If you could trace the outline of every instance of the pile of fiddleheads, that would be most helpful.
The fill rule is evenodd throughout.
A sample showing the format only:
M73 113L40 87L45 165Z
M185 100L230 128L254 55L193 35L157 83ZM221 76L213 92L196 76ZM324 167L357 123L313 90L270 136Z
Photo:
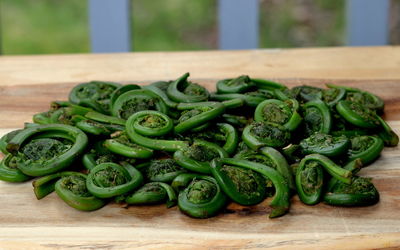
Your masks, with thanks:
M327 84L327 88L299 86L290 89L279 83L242 76L216 82L216 93L210 93L206 88L189 80L189 72L174 81L160 81L144 86L96 81L80 84L73 88L69 95L69 101L54 101L48 111L34 115L33 122L25 124L25 128L10 132L0 139L0 149L5 155L0 164L0 180L11 182L23 182L33 179L34 194L40 200L54 191L67 204L75 209L87 211L96 210L113 201L130 205L165 204L169 208L177 205L183 213L196 218L208 218L224 211L230 201L244 206L253 206L270 198L270 218L282 216L290 210L290 198L296 194L304 204L314 205L322 201L334 206L360 206L373 205L379 201L379 193L370 179L357 175L361 168L373 163L379 156L385 146L397 146L399 138L382 118L384 102L372 93L353 88Z

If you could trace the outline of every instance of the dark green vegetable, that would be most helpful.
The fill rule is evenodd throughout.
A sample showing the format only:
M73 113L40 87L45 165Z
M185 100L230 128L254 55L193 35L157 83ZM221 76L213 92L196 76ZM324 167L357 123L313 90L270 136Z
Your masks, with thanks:
M345 90L346 94L346 95L345 99L352 102L357 103L369 109L372 109L378 112L382 112L384 108L384 103L382 99L375 95L369 92L360 90L360 89L342 86L340 86L332 84L326 84L329 88Z
M234 166L227 165L223 165L212 168L212 173L225 193L234 201L242 205L254 205L260 203L266 196L266 188L265 181L262 175L252 170Z
M185 74L173 82L168 86L167 93L168 97L172 100L176 102L182 102L186 103L195 102L199 102L207 100L209 96L209 92L205 88L200 85L188 81L189 73L185 73Z
M120 125L111 124L103 123L91 120L81 120L75 124L76 127L89 134L98 135L109 135L113 133L114 132L119 131L124 129L124 127Z
M228 154L232 154L236 149L239 141L239 138L237 130L232 125L225 123L218 123L217 122L216 127L219 133L214 133L214 137L213 139L218 142L221 142L222 146L222 147Z
M51 124L53 125L43 125L25 129L16 135L7 145L7 151L15 156L17 168L27 175L32 176L42 176L57 172L70 166L73 162L85 149L88 143L88 138L82 131L74 127L66 125ZM74 141L65 143L59 140L50 138L36 139L26 143L31 137L44 132L52 132L54 131L67 134L73 137Z
M306 135L310 136L316 132L320 132L325 134L329 134L331 130L332 126L332 118L331 113L328 107L325 103L320 100L315 100L307 102L304 106L304 115L303 113L305 131Z
M228 157L227 152L222 148L216 144L209 142L201 140L196 140L192 145L186 148L179 150L174 153L174 160L182 167L191 171L200 173L209 174L211 173L210 165L210 161L215 158L221 158Z
M86 185L90 193L97 197L102 198L108 198L120 195L125 194L142 185L143 181L143 177L141 173L132 166L128 164L124 164L124 166L119 165L114 163L101 163L91 170L87 178Z
M170 140L151 138L141 135L142 130L137 131L137 127L135 125L140 117L136 116L131 116L126 123L126 132L130 140L142 146L155 150L159 150L171 152L174 152L187 146L187 142L183 141ZM157 122L159 121L153 122L155 121L149 123L145 122L141 124L142 128L144 126L152 127L154 126L157 128L154 130L158 130L157 127L165 127L166 123L165 125L160 119L161 123ZM168 127L161 132L168 132L169 128Z
M296 182L297 190L300 200L304 203L308 205L313 205L318 203L322 197L323 193L323 181L324 177L323 173L323 169L321 165L318 161L308 161L302 160L299 165L297 169L296 176Z
M194 178L199 178L203 176L205 176L204 175L196 173L184 173L180 174L174 178L171 184L171 187L178 193L186 188L189 184Z
M35 195L39 200L54 191L70 206L80 210L89 211L101 208L111 199L115 202L137 205L166 203L168 208L176 204L183 213L196 218L207 218L221 213L229 200L245 206L260 204L266 197L272 197L270 218L281 216L288 212L290 205L290 197L297 193L304 204L314 205L323 200L327 204L345 206L361 206L374 204L379 201L379 194L369 178L355 176L361 167L370 164L378 158L384 146L398 146L399 137L381 116L385 105L380 98L371 93L354 88L327 84L327 89L310 86L298 86L290 89L279 83L268 80L252 78L246 75L217 81L216 93L210 94L206 88L188 80L189 72L174 81L158 81L145 86L94 81L77 85L72 90L67 101L53 101L48 111L33 115L33 123L27 123L22 130L13 131L0 138L0 150L5 154L0 163L0 180L11 182L24 182L35 176L42 177L33 181Z
M160 182L171 183L174 178L183 173L187 172L186 170L178 165L174 159L162 159L158 160L152 160L148 165L143 171L141 170L144 174L147 180L154 182Z
M245 92L255 86L255 85L250 78L246 75L243 75L236 78L230 79L226 79L218 81L216 85L217 91L217 92L221 94L232 93L241 93Z
M139 111L150 110L154 110L159 111L163 113L167 113L168 108L164 102L159 96L148 90L144 89L138 89L132 90L126 92L118 97L114 103L112 107L112 115L126 120L133 114Z
M76 86L71 90L69 97L69 101L74 104L89 107L99 112L106 114L110 113L110 102L111 96L116 89L121 86L120 84L111 82L93 81L87 83L83 83Z
M283 147L288 144L291 136L290 132L280 125L272 123L254 122L249 125L245 127L242 136L242 140L251 148L255 150L260 148L264 146L277 147Z
M301 149L300 145L296 144L290 144L283 148L282 149L282 153L288 161L292 163L296 163L300 162L304 155Z
M20 170L17 168L16 161L15 157L11 154L8 154L1 160L0 165L0 180L10 182L23 182L28 180L32 178L31 177L26 175Z
M84 117L94 121L115 125L119 125L124 126L126 121L123 119L112 116L106 115L96 112L91 111L84 114Z
M392 147L397 146L399 142L399 138L398 136L391 128L382 118L378 116L377 118L379 121L382 127L378 134L378 135L383 141L386 147L387 146Z
M329 107L333 107L341 100L345 98L346 94L346 90L341 88L328 88L330 89L326 89L322 90L322 99Z
M177 106L177 110L183 110L182 116L178 119L178 123L174 129L175 133L183 133L187 131L197 127L209 121L214 119L223 113L226 107L222 104L217 102L202 102L200 103L182 103Z
M199 176L194 178L184 190L179 193L178 200L178 205L180 210L184 213L192 217L197 218L208 218L214 216L221 210L224 208L227 202L227 197L222 191L215 179L209 176Z
M37 179L32 182L33 187L34 189L34 193L37 199L39 200L45 197L49 194L53 192L54 192L56 183L60 178L76 174L78 174L77 172L67 171L62 171L64 172L60 172L53 174L44 176Z
M268 158L268 162L269 162L268 166L272 167L278 171L285 179L287 182L290 189L295 190L295 183L290 170L289 165L283 155L277 150L271 147L264 147L260 149L260 153L266 157Z
M129 204L134 205L157 204L166 202L167 208L169 208L175 205L177 201L177 198L175 192L170 185L160 182L149 182L136 191L132 194L126 197L125 201Z
M162 136L171 132L174 127L173 122L168 116L158 111L153 111L147 110L145 111L141 111L137 112L130 117L126 123L127 126L131 126L136 131L142 135L147 136Z
M330 157L334 157L339 156L345 153L350 146L350 140L345 136L337 136L337 137L326 134L320 133L318 132L305 139L300 142L300 146L304 154L312 154L314 153L324 155Z
M89 192L86 186L88 176L80 173L76 173L68 176L64 176L56 182L55 186L55 190L58 196L65 202L70 206L76 209L84 211L91 211L99 209L104 206L106 202L94 196Z
M266 90L286 89L286 85L285 87L283 84L276 82L264 79L255 78L251 78L251 80L257 87L257 88L261 89Z
M223 114L221 118L222 118L223 121L236 127L240 127L239 128L246 126L249 122L249 118L248 120L245 116L241 116L229 114Z
M300 124L302 120L301 116L297 112L299 106L297 101L293 99L285 100L287 101L282 101L274 99L270 99L262 102L257 106L254 115L254 120L257 122L266 122L278 124L283 126L290 131L295 130Z
M380 125L379 119L374 111L367 108L361 104L355 102L351 102L347 100L342 100L336 104L336 109L341 116L348 122L356 126L369 129L376 128Z
M153 156L153 150L136 144L129 141L128 137L123 133L119 135L112 138L113 139L108 139L104 141L104 146L110 151L116 154L131 158L146 159L147 159Z
M6 149L7 145L11 139L21 131L23 130L19 129L10 132L4 135L0 138L0 151L4 154L8 154L8 151Z
M369 164L379 157L380 154L384 147L383 141L378 137L374 136L356 136L351 139L351 144L350 148L348 152L348 157L350 161L354 160L359 158L365 166Z
M303 158L297 171L298 174L301 170L301 166L306 164L307 162L314 161L321 165L324 169L328 173L333 177L339 180L344 183L350 184L351 182L352 172L342 168L336 164L331 160L327 157L322 155L316 154L310 154ZM297 174L296 176L296 186L297 184Z
M178 103L171 100L168 96L166 92L166 90L168 87L170 83L166 83L166 89L164 90L156 85L151 84L143 87L143 88L148 90L159 96L169 108L177 108L175 107L179 104Z
M220 94L211 94L210 99L213 100L223 102L223 101L227 101L235 99L242 99L246 105L251 107L255 107L260 103L267 99L267 97L263 95L258 94L248 92L250 93L246 93L240 94L240 93Z
M371 181L371 178L366 178L364 177L354 176L351 185L339 182L326 193L323 198L324 202L331 205L340 206L367 206L376 204L379 200L379 193Z
M128 84L126 85L122 85L116 88L113 92L110 97L110 109L111 109L113 105L119 96L131 90L140 89L141 87L135 84Z
M273 183L275 187L276 192L274 197L270 204L272 210L269 216L271 218L273 218L281 216L288 212L290 206L289 197L289 188L286 181L283 176L274 169L265 165L254 162L232 158L214 159L211 164L213 175L223 187L222 182L219 178L218 172L220 171L221 167L225 165L239 167L252 170L264 176L269 178Z
M290 90L290 95L295 98L301 102L307 102L317 100L322 98L322 91L323 89L316 87L308 86L302 85L304 86L299 86L295 87Z
M143 184L143 176L137 169L132 166L128 164L124 164L124 166L109 162L105 163L102 163L91 169L86 181L86 185L90 193L97 197L102 198L108 198L128 193L129 192Z
M203 132L198 133L192 133L187 135L188 139L194 140L196 139L200 139L208 141L214 141L220 146L229 154L234 153L237 147L239 142L239 138L238 133L234 126L227 123L217 123L212 127Z

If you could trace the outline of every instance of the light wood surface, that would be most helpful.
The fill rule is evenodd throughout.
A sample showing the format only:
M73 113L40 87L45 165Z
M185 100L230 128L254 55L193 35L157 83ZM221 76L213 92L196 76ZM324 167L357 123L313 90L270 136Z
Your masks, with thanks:
M380 159L371 166L362 170L360 175L374 177L374 183L380 192L381 200L377 205L361 208L341 208L319 204L315 206L305 206L294 196L289 214L273 220L267 218L269 211L268 200L256 206L246 207L230 204L225 212L216 217L204 220L192 219L180 213L177 208L166 209L164 205L123 208L116 204L110 204L95 212L81 212L68 207L54 193L39 201L34 196L31 183L15 184L0 182L0 249L61 248L69 247L110 249L117 248L162 249L223 248L231 249L246 248L355 249L400 248L400 152L396 147L385 149ZM0 135L16 128L22 127L24 122L31 121L32 114L47 110L50 101L66 99L69 90L75 83L94 79L144 83L155 80L170 80L187 71L191 72L194 80L212 89L217 79L245 74L256 77L277 79L290 86L305 84L320 86L328 82L359 87L376 93L386 100L385 116L396 132L400 134L400 47L378 47L374 48L343 48L206 52L150 53L95 55L28 56L0 57Z

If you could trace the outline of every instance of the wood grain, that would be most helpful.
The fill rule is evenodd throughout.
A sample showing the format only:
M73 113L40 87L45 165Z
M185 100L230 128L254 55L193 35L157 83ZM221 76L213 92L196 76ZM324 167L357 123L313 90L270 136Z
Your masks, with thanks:
M240 248L307 249L355 249L400 248L400 150L396 147L385 149L380 159L371 166L362 170L360 175L373 177L381 196L381 201L374 206L361 208L341 208L319 204L315 206L305 206L294 196L289 215L271 220L266 217L270 211L267 200L257 206L245 207L231 203L224 212L216 217L204 220L192 219L180 213L177 208L166 209L164 205L123 208L116 204L110 204L100 210L88 213L75 210L67 206L54 193L39 201L34 197L31 183L15 184L0 182L0 248L11 249L64 248L97 248L102 249L123 248L156 249L221 248L236 249ZM172 79L185 71L194 69L194 79L211 89L217 79L243 73L268 78L273 77L290 86L305 84L320 86L328 82L358 87L376 93L384 99L386 116L396 132L400 134L400 87L399 56L392 58L393 53L399 53L399 48L384 47L370 49L283 50L275 53L262 51L218 52L148 53L113 55L0 57L0 135L31 121L32 114L46 110L50 101L66 99L68 91L76 83L91 79L106 79L144 83L155 80ZM337 65L341 53L344 62L349 53L353 55L359 50L366 54L349 58L347 65ZM171 71L156 72L165 58L172 58L168 67ZM225 65L213 69L214 63L205 64L204 58L212 58L218 62L225 61ZM116 64L115 68L124 70L111 72L100 65ZM263 66L251 68L250 56L259 62L263 61ZM291 61L301 55L305 60L304 65ZM275 56L269 66L262 60ZM126 60L130 62L126 68L118 62ZM327 60L322 56L332 54L333 59ZM146 70L142 63L155 67ZM283 69L267 72L282 65ZM364 62L368 55L372 57L369 62ZM190 57L194 65L182 66L189 63ZM98 59L89 65L90 58ZM16 73L21 69L21 74Z
M149 81L161 79L173 79L185 72L191 72L193 77L199 79L232 77L238 74L247 74L255 77L278 78L353 79L400 79L400 47L388 47L332 48L272 49L236 51L177 52L155 52L111 54L54 55L50 56L0 56L0 73L1 85L63 83L94 80L129 81Z

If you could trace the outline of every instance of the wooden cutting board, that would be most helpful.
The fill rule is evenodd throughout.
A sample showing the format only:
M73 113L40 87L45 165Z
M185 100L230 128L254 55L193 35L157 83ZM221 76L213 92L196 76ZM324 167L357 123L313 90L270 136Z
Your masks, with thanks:
M66 248L70 247L107 249L116 248L149 248L172 249L203 248L226 248L231 249L244 248L351 249L400 248L400 150L396 147L385 149L379 160L361 171L359 175L373 177L374 182L381 195L381 202L371 207L349 208L332 207L321 203L315 206L307 206L301 203L297 197L293 198L289 214L273 220L267 218L270 211L267 200L257 206L245 207L231 203L224 212L213 218L202 220L190 218L180 213L177 207L168 209L163 205L124 208L116 204L110 204L100 210L92 212L83 212L72 209L59 199L54 193L39 201L34 196L31 182L20 184L0 183L0 248L22 249L29 248ZM34 113L45 111L52 100L65 100L71 87L80 81L87 80L88 75L74 75L79 71L88 71L91 79L98 79L108 67L98 66L99 75L96 75L94 69L78 69L71 65L67 66L60 59L67 59L72 56L59 57L12 57L0 58L0 135L14 129L22 127L24 122L29 122ZM315 74L305 74L303 78L293 78L290 72L286 78L277 71L273 74L265 73L265 77L271 77L290 86L305 84L320 86L327 82L358 87L372 92L382 97L386 101L385 116L396 132L400 135L400 73L392 71L396 65L400 67L399 60L392 60L393 64L382 67L374 57L376 66L366 79L362 72L368 72L369 64L360 60L353 68L358 70L353 79L343 75L338 79L337 75L315 70L327 66L315 59L314 70ZM201 59L192 65L183 66L178 63L162 67L172 67L176 64L178 70L198 72L194 80L212 89L216 80L222 77L235 76L243 72L251 75L252 71L247 67L241 72L241 65L248 65L250 58L255 56L259 62L264 53L255 51L246 52L210 52L193 54ZM205 58L209 57L209 53L215 58L225 57L225 68L220 70L208 79L207 72L200 73L198 64L203 65ZM129 75L121 77L124 73L136 69L114 62L115 80L145 83L145 78ZM155 54L145 54L131 59L151 64L163 59ZM309 52L309 57L325 55L329 57L332 51L319 50ZM170 73L179 74L176 69L172 72L147 79L152 80L171 79ZM73 56L78 66L87 60L87 56ZM350 51L339 49L333 57L338 57L337 53L342 53L344 62ZM261 77L266 66L252 70L257 77ZM281 57L272 54L279 59L277 65L293 57L285 55ZM177 53L167 54L175 60L187 57ZM58 77L68 71L70 77L66 80ZM119 56L115 55L101 59L107 62ZM240 58L241 62L229 62L234 57ZM294 72L303 67L291 65ZM22 74L18 76L18 64L22 69ZM136 62L139 71L145 69ZM110 80L111 76L104 77Z

